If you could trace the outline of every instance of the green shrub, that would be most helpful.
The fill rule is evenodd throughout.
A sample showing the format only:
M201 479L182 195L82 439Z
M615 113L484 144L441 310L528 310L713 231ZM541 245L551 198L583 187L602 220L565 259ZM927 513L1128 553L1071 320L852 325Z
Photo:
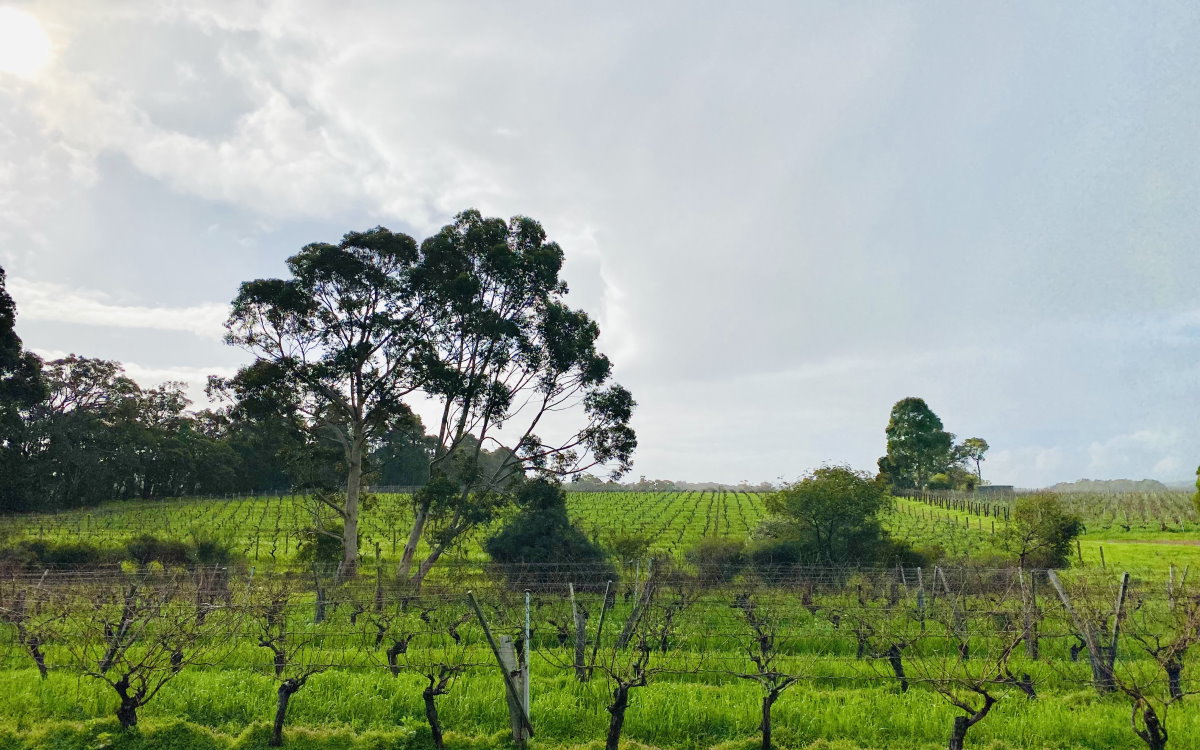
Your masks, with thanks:
M83 542L52 542L40 540L22 540L11 546L0 549L0 562L21 567L39 566L80 567L93 567L118 562L120 555Z
M297 560L325 567L332 567L337 565L343 560L343 526L340 522L326 523L321 529L314 528L305 530L302 534L302 540L298 546L297 553Z
M697 568L697 573L700 581L712 583L730 581L741 571L746 559L745 550L746 546L743 540L734 538L709 536L702 539L685 552L685 559Z
M189 561L189 547L184 541L172 539L162 539L149 535L142 535L126 544L126 553L129 559L143 566L156 562L166 567L187 565Z
M534 583L550 581L560 576L551 567L556 564L570 564L578 567L572 573L577 589L603 588L606 581L615 579L616 575L603 550L592 542L579 528L572 524L567 514L565 493L559 484L540 479L526 481L518 490L517 501L521 509L499 532L485 542L485 550L510 582Z

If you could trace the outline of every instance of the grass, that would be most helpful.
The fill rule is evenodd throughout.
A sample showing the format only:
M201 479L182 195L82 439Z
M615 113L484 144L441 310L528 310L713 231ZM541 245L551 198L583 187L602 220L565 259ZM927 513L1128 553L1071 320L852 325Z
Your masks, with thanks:
M116 706L114 691L102 682L82 676L63 642L45 647L53 669L48 680L39 680L11 627L0 651L0 748L257 748L264 744L278 684L270 673L269 652L256 645L250 622L242 621L221 657L184 670L141 712L141 730L122 734L108 718ZM783 695L775 708L775 740L784 748L843 750L943 747L955 710L925 682L902 694L880 660L856 660L854 578L839 591L818 591L811 612L799 590L780 590L782 663L806 678ZM624 736L633 747L740 750L755 747L760 689L737 675L751 670L745 626L731 605L746 582L703 591L678 613L663 672L634 693ZM294 696L288 718L289 745L298 748L429 748L420 695L425 679L413 669L391 678L369 646L368 616L351 627L345 605L332 612L330 637L307 657L330 666ZM0 519L3 538L82 539L117 547L141 532L182 539L201 536L226 540L253 566L294 563L297 543L310 518L296 497L261 497L206 501L125 503L55 515ZM1043 660L1034 663L1017 654L1013 670L1031 673L1042 697L1035 702L1006 687L994 713L970 731L968 746L996 750L1137 747L1129 726L1129 704L1118 696L1099 697L1087 685L1087 666L1068 659L1072 627L1043 587L1041 605L1047 614ZM605 544L624 535L645 536L652 552L679 560L687 548L706 536L746 537L764 515L762 496L736 492L640 493L571 493L568 510L584 530ZM1074 576L1136 571L1133 600L1160 616L1168 569L1200 564L1200 546L1161 543L1200 537L1194 511L1176 498L1130 498L1127 507L1105 496L1096 500L1081 547L1084 564ZM560 594L535 599L532 714L538 734L531 747L595 749L607 726L610 684L599 677L584 685L574 679L551 622L567 622L570 609ZM510 747L501 683L476 626L467 623L468 643L456 657L474 664L439 704L452 748ZM970 559L999 554L1000 518L900 498L885 521L892 533L919 548L940 548L948 558ZM384 495L364 517L365 589L333 596L369 596L376 544L386 570L406 532L408 496ZM905 652L917 680L951 650L950 598L927 602L928 631ZM997 621L1011 617L1012 591L997 598L965 598L972 651L981 665L997 647ZM1170 712L1171 748L1200 747L1200 713L1190 698ZM521 614L510 591L479 588L497 631L516 635ZM874 625L894 634L918 634L915 584L910 579L893 611ZM610 618L609 640L629 612L635 579L629 570ZM452 659L447 643L416 641L410 659ZM1125 647L1120 661L1128 669L1153 670L1146 658ZM310 597L296 604L294 630L312 619ZM1185 673L1191 689L1200 689L1200 663L1191 656ZM478 562L483 529L457 559ZM441 606L466 610L460 589L446 593ZM580 597L594 623L599 604L591 593ZM1111 588L1100 587L1096 600L1112 604ZM80 635L90 624L81 620L65 632ZM874 587L870 596L880 600L888 592ZM1107 570L1098 565L1102 546Z

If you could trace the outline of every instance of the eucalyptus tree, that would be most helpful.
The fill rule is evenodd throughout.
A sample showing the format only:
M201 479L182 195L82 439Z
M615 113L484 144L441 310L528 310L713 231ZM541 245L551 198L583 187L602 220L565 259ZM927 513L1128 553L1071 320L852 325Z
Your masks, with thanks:
M316 440L335 440L340 447L345 471L344 495L317 494L338 515L342 523L343 571L353 572L358 559L358 527L364 465L370 442L390 429L395 421L411 413L402 399L415 391L420 382L417 364L427 347L431 313L424 297L414 286L414 271L420 259L417 244L410 236L380 228L348 233L338 245L314 242L287 260L290 279L262 279L242 283L226 324L226 341L252 353L257 358L222 386L232 391L250 412L281 414Z
M517 479L527 471L564 477L606 463L617 477L628 469L636 438L629 424L634 402L628 391L611 383L611 362L595 348L599 327L584 313L564 304L567 287L560 277L564 253L534 220L519 216L508 222L468 210L419 246L411 237L381 228L347 234L339 245L312 244L287 261L292 277L243 283L227 323L227 341L254 354L257 360L224 384L246 409L282 414L317 440L335 439L342 448L344 496L319 495L342 519L343 571L353 571L358 555L357 532L365 459L389 434L413 418L410 404L423 403L422 413L436 415L427 487L414 494L414 516L398 571L418 585L445 552L511 500ZM413 571L417 550L423 539L429 550ZM543 440L546 428L558 437Z
M41 377L41 360L35 355L24 350L22 341L15 331L16 306L6 289L6 274L0 267L0 511L26 510L33 500L34 491L29 485L28 471L29 443L25 436L28 411L45 398L45 387Z
M616 478L628 470L637 439L629 424L635 401L627 390L611 382L612 364L597 348L598 327L585 312L571 308L563 301L568 289L560 274L564 257L561 246L548 240L541 224L520 215L507 222L469 209L422 243L418 277L421 292L438 314L432 321L421 390L437 409L436 439L428 486L414 495L414 519L399 568L418 586L441 555L511 500L519 477L530 472L545 476L570 476L605 464ZM425 539L429 551L412 571L420 540Z
M954 447L954 435L944 430L942 422L922 398L909 397L899 401L893 406L885 432L887 439L887 454L878 461L880 471L895 487L925 490L932 474L944 471L955 462Z

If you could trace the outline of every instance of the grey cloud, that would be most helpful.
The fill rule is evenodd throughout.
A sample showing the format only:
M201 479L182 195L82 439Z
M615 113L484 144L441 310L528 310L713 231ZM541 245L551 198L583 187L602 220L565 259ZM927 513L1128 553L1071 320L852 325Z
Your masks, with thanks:
M411 6L388 3L344 5L289 1L227 4L32 4L64 48L47 77L31 85L0 81L0 259L15 277L107 292L131 307L214 311L232 297L240 280L283 272L281 260L303 244L379 223L422 237L463 207L539 217L567 250L572 298L599 318L619 374L641 402L639 474L731 480L791 477L827 459L873 466L890 403L907 395L924 395L955 433L987 437L996 481L1030 485L1094 474L1105 460L1117 471L1179 480L1199 458L1194 279L1200 277L1198 198L1200 176L1200 54L1192 43L1200 15L1191 3L1164 3L1133 18L1089 4L940 7L754 4ZM124 355L151 368L231 366L237 353L186 355L190 332L177 334L174 346L119 344ZM66 324L41 323L27 316L40 346L53 349ZM88 324L122 322L109 311L87 312ZM1159 434L1174 447L1120 437Z

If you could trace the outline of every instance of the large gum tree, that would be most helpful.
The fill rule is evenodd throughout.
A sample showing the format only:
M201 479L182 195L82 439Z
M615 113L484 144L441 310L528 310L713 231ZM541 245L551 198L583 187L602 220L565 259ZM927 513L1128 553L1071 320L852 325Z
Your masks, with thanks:
M530 473L562 478L605 464L616 477L628 470L637 439L629 423L635 403L627 390L611 382L612 363L597 349L598 327L585 313L564 303L567 287L560 277L564 251L548 240L540 223L526 217L486 218L474 210L461 213L453 222L422 243L418 282L438 316L433 321L422 390L437 408L436 445L428 487L414 495L414 518L399 569L419 586L438 559L469 532L491 518L496 508L511 501L515 482ZM420 563L413 567L422 538L427 546Z
M420 257L416 242L409 236L380 228L347 234L340 244L310 243L287 261L291 278L254 280L242 284L227 321L227 342L251 352L256 359L226 384L249 409L281 413L317 441L331 439L340 445L345 475L344 494L317 492L316 496L338 515L342 523L343 573L353 573L358 560L358 528L365 461L372 440L385 433L395 421L410 414L402 400L420 384L418 365L425 349L431 314L412 278Z
M634 402L628 390L611 383L611 361L597 350L598 326L583 312L564 304L567 287L560 277L564 253L534 220L518 216L507 222L468 210L419 246L411 237L383 229L348 234L339 245L311 244L287 261L292 278L251 281L242 285L227 323L228 339L257 357L227 384L244 405L283 413L316 439L332 436L341 446L345 477L344 495L318 494L342 519L343 572L353 572L358 556L358 524L365 462L372 446L399 422L411 418L410 403L437 417L429 486L413 495L413 519L398 572L419 586L441 556L511 500L518 480L530 473L565 477L604 464L617 476L628 470L637 439L629 424Z

